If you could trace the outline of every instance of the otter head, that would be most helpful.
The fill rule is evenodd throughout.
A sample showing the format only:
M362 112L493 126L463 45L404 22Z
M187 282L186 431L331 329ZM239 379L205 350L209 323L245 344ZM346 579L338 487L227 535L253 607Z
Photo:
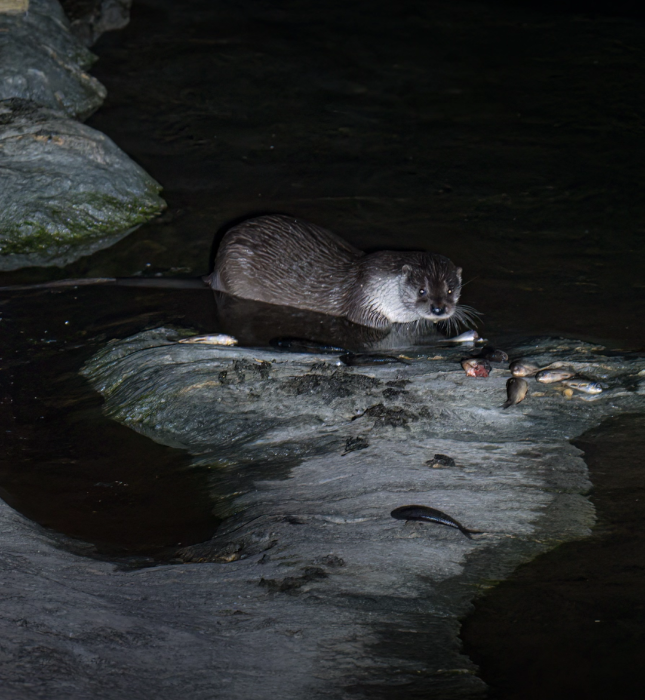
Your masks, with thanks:
M417 317L438 322L446 319L454 314L461 291L461 268L456 267L448 258L438 255L423 254L418 264L411 265L405 264L402 268L404 283L401 287L402 301L410 311L414 311Z

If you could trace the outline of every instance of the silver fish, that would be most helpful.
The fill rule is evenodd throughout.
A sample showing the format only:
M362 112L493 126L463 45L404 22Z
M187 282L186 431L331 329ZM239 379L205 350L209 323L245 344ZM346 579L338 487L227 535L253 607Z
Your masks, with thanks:
M449 342L453 343L470 342L475 342L481 340L479 334L474 330L469 330L455 337L449 338L445 338L440 342Z
M562 382L565 386L587 394L598 394L602 392L602 386L598 382L594 382L590 380L580 379L569 379Z
M544 369L546 370L539 371L536 376L536 380L542 383L548 384L552 383L561 382L568 379L571 379L575 373L557 369Z
M179 343L196 344L202 344L226 346L235 346L239 342L234 337L223 334L216 334L212 335L193 336L179 340Z
M532 376L539 372L539 367L519 360L516 360L510 364L509 368L514 377L519 377Z

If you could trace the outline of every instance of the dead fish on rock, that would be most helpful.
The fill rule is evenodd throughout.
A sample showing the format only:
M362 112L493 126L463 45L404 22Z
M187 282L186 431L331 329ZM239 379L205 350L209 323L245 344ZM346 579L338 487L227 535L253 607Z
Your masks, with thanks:
M178 341L179 343L194 344L203 344L225 346L234 346L238 343L237 339L229 335L221 334L214 334L212 335L200 335L182 339Z
M508 354L501 350L493 347L487 346L482 349L478 356L479 358L483 358L488 360L488 361L497 363L508 362L509 359Z
M574 377L575 373L558 369L546 369L539 371L536 375L536 380L542 383L549 384L563 381Z
M477 377L488 377L491 370L492 369L490 364L486 359L472 358L468 358L461 362L462 367L468 376Z
M287 337L270 339L269 344L272 346L281 349L299 353L318 353L325 354L348 353L347 349L324 343L305 339Z
M464 535L470 539L472 534L481 534L481 531L471 530L466 528L449 515L439 510L430 507L419 505L408 505L396 508L391 513L391 517L401 520L411 521L423 521L436 523L459 529Z
M379 366L385 364L400 363L408 365L410 362L395 356L363 353L346 353L339 358L346 366Z
M477 331L473 330L469 330L455 337L451 338L445 338L440 340L440 342L455 343L480 342L485 342L485 340L481 339Z
M567 380L563 380L562 384L572 389L588 394L597 394L601 393L603 389L600 383L584 379L571 379Z
M517 377L511 377L507 382L507 401L501 406L505 409L513 405L520 403L526 397L528 390L528 383L524 379Z
M514 377L519 377L532 376L536 374L540 371L540 368L536 366L529 363L524 362L520 360L516 360L510 364L509 368Z

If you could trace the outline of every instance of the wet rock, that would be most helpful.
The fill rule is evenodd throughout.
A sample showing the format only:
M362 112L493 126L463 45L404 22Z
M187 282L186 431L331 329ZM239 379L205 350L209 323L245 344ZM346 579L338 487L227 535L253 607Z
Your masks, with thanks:
M377 404L365 410L361 417L367 417L376 419L374 426L407 427L409 420L416 420L418 416L400 407L387 407L382 404Z
M328 574L324 570L319 567L306 567L300 576L292 576L281 579L269 579L261 578L259 584L267 589L270 593L277 593L292 592L302 587L311 582L327 578Z
M416 620L420 627L430 624L438 635L428 648L427 689L440 688L439 669L460 667L465 673L454 678L450 697L475 696L484 692L468 660L460 656L456 619L467 609L469 597L462 584L500 577L554 543L584 536L593 520L585 464L568 441L611 413L635 410L644 400L628 388L645 365L645 360L608 357L597 347L563 341L543 341L513 348L514 357L526 357L542 366L564 360L589 376L601 378L610 386L601 403L566 402L556 390L528 398L512 416L501 409L508 372L501 372L484 382L471 382L459 368L460 350L446 349L443 359L429 360L419 353L410 365L338 369L335 359L259 350L190 347L172 343L174 333L159 329L110 345L87 366L85 373L106 398L106 413L165 444L182 446L194 453L225 454L228 465L266 460L287 445L308 445L287 481L266 479L237 487L234 514L202 551L220 552L232 532L247 552L257 552L237 564L248 567L250 582L254 556L261 557L260 589L290 595L272 599L288 608L303 591L326 610L326 617L346 620L336 629L342 646L370 610L373 634L375 618L391 625L417 596L426 601ZM392 508L413 502L447 512L482 533L474 543L456 533L386 522ZM333 576L311 582L303 572L303 561L323 562L317 551L332 549L346 564ZM369 643L353 654L364 670L329 672L328 681L342 685L374 673ZM209 379L248 362L271 364L270 373L248 372L244 384L222 385ZM329 668L341 663L340 656L320 654L315 666ZM383 386L399 391L405 386L405 407L396 405L399 394L384 393ZM239 438L232 452L221 424ZM430 473L422 468L432 447L432 466L445 467ZM298 621L303 634L317 636L311 625ZM401 674L415 674L412 662L402 662ZM381 601L360 606L342 600ZM435 598L426 586L443 592Z
M62 0L61 4L71 24L71 32L86 46L92 46L104 32L125 28L129 22L132 0Z
M106 96L106 90L97 80L86 72L97 58L72 34L69 22L57 0L30 0L28 11L22 13L0 14L0 100L15 98L26 99L62 112L73 117L86 118L101 105Z
M344 697L347 687L391 687L392 679L424 697L483 698L487 691L471 661L460 652L459 620L469 610L474 593L555 544L587 535L594 518L585 463L570 440L610 415L644 410L645 397L634 390L645 359L605 355L600 348L564 341L536 341L513 348L513 353L542 365L561 360L608 386L595 403L566 399L547 387L541 397L532 394L511 413L500 408L509 371L495 372L485 383L469 380L459 366L460 351L435 361L412 353L411 365L340 369L321 356L180 344L174 331L157 329L109 344L89 362L83 373L104 397L106 414L163 444L185 447L199 468L211 468L215 503L220 503L222 482L232 493L228 516L210 541L180 550L179 564L127 571L68 552L64 540L40 529L0 503L4 603L0 623L0 669L9 692L22 688L26 676L36 684L33 696L68 697L71 683L79 697L214 697L230 700ZM409 525L389 517L394 508L412 503L440 510L480 533L471 541L453 528ZM369 409L383 417L396 408L381 396L384 385L406 381L406 409L415 416L404 428L380 424L374 416L351 420ZM344 391L294 391L294 379L310 377L313 364L326 363ZM371 449L341 453L359 426ZM455 460L460 469L426 469L427 454ZM289 468L277 473L272 465L284 463L287 454ZM423 654L410 654L410 643L423 646ZM258 465L251 479L244 477L250 464ZM270 363L268 373L249 368ZM232 382L219 382L224 371Z
M365 449L369 448L369 443L365 437L359 436L354 437L350 437L346 439L343 455L347 454L354 451Z
M446 455L440 454L435 454L433 459L427 461L425 465L435 468L453 467L457 465L454 459Z
M20 99L0 101L0 270L9 270L27 266L62 265L112 244L163 209L165 204L159 195L160 186L103 134L69 118L60 112Z
M405 396L406 392L402 390L389 387L383 390L382 394L385 399L395 399L400 397Z
M208 543L188 547L178 550L177 555L182 561L187 562L203 563L210 562L218 562L227 563L236 561L240 558L243 545L239 543L230 543L215 551Z
M299 396L306 394L319 396L324 400L331 400L339 398L346 398L359 391L372 389L379 385L379 381L373 378L361 375L350 375L338 370L330 376L318 373L313 373L300 377L295 377L285 385L285 390Z

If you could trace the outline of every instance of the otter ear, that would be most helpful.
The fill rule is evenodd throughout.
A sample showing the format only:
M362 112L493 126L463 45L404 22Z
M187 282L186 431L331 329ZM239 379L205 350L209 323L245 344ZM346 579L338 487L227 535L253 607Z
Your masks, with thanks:
M458 268L457 268L456 272L460 282L461 282L462 276L462 268L460 267Z
M411 270L412 269L410 265L406 264L402 266L402 270L401 270L403 275L407 276L410 274Z

